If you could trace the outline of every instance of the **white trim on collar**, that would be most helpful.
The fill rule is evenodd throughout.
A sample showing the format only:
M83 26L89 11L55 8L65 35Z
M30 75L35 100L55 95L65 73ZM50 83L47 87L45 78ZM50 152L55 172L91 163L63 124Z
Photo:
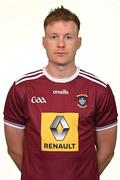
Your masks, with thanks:
M67 78L61 78L63 79L55 78L49 74L48 73L45 67L43 69L43 74L50 80L54 82L62 83L66 83L72 81L73 80L79 75L80 69L79 67L76 68L76 72L71 76Z

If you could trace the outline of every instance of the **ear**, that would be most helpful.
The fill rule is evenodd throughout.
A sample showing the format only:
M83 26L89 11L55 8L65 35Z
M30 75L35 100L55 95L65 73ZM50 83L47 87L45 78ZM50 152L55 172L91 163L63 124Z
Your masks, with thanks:
M80 36L78 39L78 50L81 46L82 38Z
M45 37L43 37L42 40L42 44L44 48L46 48Z

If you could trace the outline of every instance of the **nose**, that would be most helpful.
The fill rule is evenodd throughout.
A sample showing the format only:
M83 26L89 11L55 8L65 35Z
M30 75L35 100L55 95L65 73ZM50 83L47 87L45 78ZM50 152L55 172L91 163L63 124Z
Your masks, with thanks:
M64 38L59 38L57 43L57 47L60 48L64 48L65 46L65 42Z

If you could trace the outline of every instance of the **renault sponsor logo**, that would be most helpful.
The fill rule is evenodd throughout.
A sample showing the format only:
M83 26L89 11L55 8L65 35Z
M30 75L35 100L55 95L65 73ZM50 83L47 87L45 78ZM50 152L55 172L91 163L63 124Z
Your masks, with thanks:
M64 140L64 139L66 136L69 130L69 127L64 117L65 116L56 116L53 122L50 127L51 131L54 136L56 140ZM59 127L61 126L61 130L59 130L60 128Z
M41 149L42 151L64 152L72 152L79 151L79 146L78 129L78 124L79 114L74 112L61 113L57 112L43 112L41 115Z
M53 90L53 94L68 95L69 93L69 91L65 89L62 90Z
M40 104L38 103L44 104L42 103L47 103L44 97L38 97L34 96L31 98L31 102L33 103L37 103Z
M44 144L44 148L51 149L65 149L63 150L68 149L74 149L76 144L75 143L69 144L61 144L63 143L59 144L55 144L49 143L50 144L46 143Z

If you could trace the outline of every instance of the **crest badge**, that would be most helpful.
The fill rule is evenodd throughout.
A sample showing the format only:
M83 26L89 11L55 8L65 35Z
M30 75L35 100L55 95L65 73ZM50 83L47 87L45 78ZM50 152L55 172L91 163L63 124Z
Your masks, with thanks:
M87 107L87 103L88 95L84 94L80 94L78 95L77 96L77 105L81 108L86 108Z

